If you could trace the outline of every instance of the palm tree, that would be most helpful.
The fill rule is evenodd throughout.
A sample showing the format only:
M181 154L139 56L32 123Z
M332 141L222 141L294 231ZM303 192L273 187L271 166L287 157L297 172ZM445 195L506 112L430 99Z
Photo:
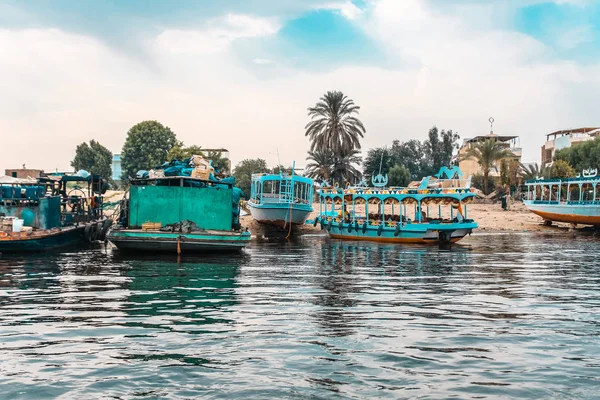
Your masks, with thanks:
M466 151L462 157L462 159L475 159L482 169L484 180L483 184L484 188L484 193L488 194L488 178L490 170L499 161L514 156L514 154L504 147L494 139L489 139L484 141L475 143Z
M314 151L309 151L307 159L309 162L306 167L306 175L310 178L321 180L329 180L333 172L334 158L333 152L327 149L319 149Z
M342 186L347 182L356 182L363 176L356 166L361 164L362 158L359 156L360 152L354 149L342 153L338 156L334 157L334 162L332 168L332 177Z
M540 177L540 178L549 177L550 173L550 168L545 165L541 165L541 166L536 163L532 163L528 165L521 164L521 174L524 180L534 180Z
M355 105L353 101L339 91L328 91L315 106L308 109L308 114L312 120L305 126L306 132L305 136L309 136L311 143L311 150L328 148L332 150L334 154L338 156L355 149L360 149L360 138L363 138L366 131L364 125L354 114L358 114L360 107Z
M339 156L335 156L331 150L323 150L309 151L307 159L310 162L307 164L306 175L312 179L331 180L337 182L342 186L346 182L354 182L361 178L362 174L357 167L362 161L359 150L351 150L347 152L343 152Z

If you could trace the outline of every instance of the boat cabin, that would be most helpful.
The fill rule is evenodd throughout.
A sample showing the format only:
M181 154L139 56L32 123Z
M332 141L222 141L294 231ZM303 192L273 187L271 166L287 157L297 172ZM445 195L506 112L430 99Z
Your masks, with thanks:
M22 219L24 226L45 230L76 225L98 219L102 217L102 193L105 189L103 180L97 175L78 176L74 175L58 174L35 179L14 179L10 181L6 180L0 183L0 217L12 217Z
M600 204L600 178L597 174L597 170L586 170L583 174L573 178L553 179L543 179L529 180L524 183L528 189L524 199L534 204L562 204L571 205Z
M473 201L475 194L470 188L470 179L463 179L453 173L450 177L443 175L439 177L425 177L420 181L412 182L406 187L383 187L388 182L382 178L374 178L374 182L382 182L380 186L371 187L359 186L342 189L334 187L324 188L320 190L320 215L346 223L364 223L368 225L386 224L392 226L399 224L407 224L432 223L439 224L460 222L468 219L467 205Z
M263 205L275 203L278 204L303 204L308 205L312 204L314 191L312 179L292 174L253 174L251 192L250 203L257 205Z

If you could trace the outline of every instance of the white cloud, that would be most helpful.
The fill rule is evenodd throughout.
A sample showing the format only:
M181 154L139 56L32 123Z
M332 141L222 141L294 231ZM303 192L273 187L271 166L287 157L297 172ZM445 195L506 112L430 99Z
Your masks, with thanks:
M318 9L329 10L333 10L337 11L341 14L346 18L350 20L353 20L359 17L363 14L362 10L350 1L341 2L331 3L316 7Z
M156 44L160 51L178 54L211 54L225 51L232 42L238 39L249 38L253 38L272 35L276 33L280 27L278 23L270 19L244 15L229 14L225 17L216 19L209 22L205 28L200 30L188 30L168 29L161 33L156 39Z
M0 149L19 149L2 153L0 167L6 168L26 162L29 167L67 168L77 144L94 138L118 153L130 127L141 120L156 119L171 127L184 142L209 147L225 147L230 149L234 163L244 158L262 157L274 165L279 157L284 164L303 163L308 144L303 131L307 120L306 111L326 90L341 89L361 106L361 117L368 130L362 148L387 145L393 140L424 139L431 125L458 130L463 138L488 132L488 117L494 116L496 133L520 135L526 161L538 159L544 133L564 128L597 124L597 94L600 90L600 67L596 64L583 66L573 61L553 61L547 47L525 35L472 22L490 11L465 5L458 13L443 14L419 1L382 1L375 3L373 11L360 17L361 25L399 69L381 66L359 67L349 64L335 70L306 72L286 66L281 56L272 64L267 51L251 63L240 63L232 42L274 35L281 26L275 20L235 15L211 21L200 31L165 31L157 37L146 38L152 49L144 60L132 58L89 37L48 29L26 30L0 30L0 93ZM269 65L269 77L252 73L260 67L255 64Z
M273 62L273 61L269 59L260 58L256 58L252 60L253 62L254 63L260 65L265 65L272 64Z

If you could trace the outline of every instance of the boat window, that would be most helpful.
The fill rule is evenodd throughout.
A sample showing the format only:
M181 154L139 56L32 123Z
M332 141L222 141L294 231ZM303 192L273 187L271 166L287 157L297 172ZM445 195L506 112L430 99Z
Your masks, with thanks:
M568 201L575 202L581 201L580 200L580 192L579 185L577 184L569 184L568 187Z
M593 185L590 183L586 183L582 185L582 201L586 202L590 202L594 200L594 192Z

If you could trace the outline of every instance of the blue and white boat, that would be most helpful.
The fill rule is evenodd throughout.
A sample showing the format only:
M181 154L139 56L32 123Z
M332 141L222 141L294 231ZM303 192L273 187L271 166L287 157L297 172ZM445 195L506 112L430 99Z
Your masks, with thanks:
M425 177L421 181L412 183L407 187L386 187L388 179L380 174L372 178L373 187L368 187L364 181L361 185L343 189L335 187L325 187L319 190L320 208L318 217L313 221L314 226L320 223L332 238L352 240L364 240L395 243L415 243L448 244L460 240L477 228L478 224L468 217L467 204L473 201L476 195L470 188L470 179L461 179L462 174L457 167L449 168L443 167L435 177Z
M260 223L273 225L284 229L294 225L303 224L313 210L312 204L314 192L312 179L295 175L293 168L291 174L284 173L276 174L252 174L251 197L248 202L249 209L253 218Z
M542 217L546 225L550 225L553 221L573 224L590 225L600 227L600 178L597 174L597 169L588 169L576 177L560 179L538 179L526 181L527 192L524 204L530 211Z

